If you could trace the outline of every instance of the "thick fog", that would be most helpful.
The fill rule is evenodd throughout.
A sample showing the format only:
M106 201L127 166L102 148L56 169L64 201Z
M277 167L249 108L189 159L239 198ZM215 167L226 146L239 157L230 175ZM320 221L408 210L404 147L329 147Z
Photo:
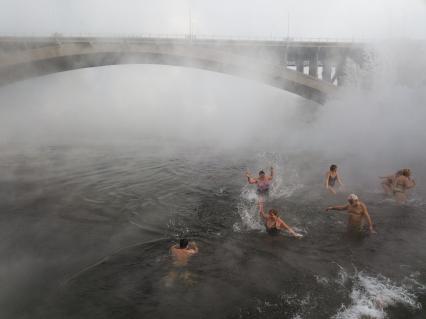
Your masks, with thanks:
M345 67L346 83L322 105L257 81L219 73L175 66L126 64L69 71L31 79L0 87L0 150L3 154L38 149L32 154L41 154L46 146L140 145L149 139L164 149L202 146L213 151L252 151L253 158L261 158L252 169L268 166L274 156L258 156L262 154L296 155L297 160L314 162L307 169L324 172L331 163L338 164L349 190L353 186L380 187L377 176L393 172L403 167L412 167L416 178L421 179L415 190L424 190L425 172L415 168L424 168L426 137L426 2L418 0L404 1L231 1L119 1L61 1L46 0L34 2L0 0L0 27L3 33L123 34L163 33L184 34L189 30L189 12L191 12L191 29L195 34L239 36L319 37L375 39L367 46L365 64L361 67L349 59ZM44 221L26 226L25 232L47 242L54 242L45 229L53 227L54 235L64 239L69 233L61 233L62 224L52 224L47 212L39 212L46 204L55 215L57 207L72 207L77 226L83 218L88 218L88 233L92 230L89 221L98 227L95 217L106 223L109 232L108 216L115 224L117 216L143 211L146 215L132 216L128 220L161 221L161 229L166 228L168 207L159 213L162 204L173 201L189 211L193 208L185 196L176 200L168 196L169 189L163 189L152 197L162 197L161 201L139 198L140 186L133 173L114 167L120 174L94 176L87 189L98 192L91 198L83 198L86 188L78 184L79 179L90 179L90 174L72 177L79 194L57 192L58 206L48 206L44 188L55 192L49 180L57 173L60 187L70 177L55 171L42 156L30 164L40 168L40 172L25 171L25 167L9 171L6 161L0 175L5 181L20 180L20 169L30 176L46 174L45 184L28 191L35 198L34 203L24 197L28 186L24 185L9 198L4 194L5 204L21 201L44 216ZM124 228L111 236L102 249L95 245L87 247L83 237L69 256L80 256L72 262L48 258L37 251L18 250L17 255L0 266L0 277L9 278L0 294L9 306L20 305L21 292L33 281L44 281L44 276L47 264L63 278L59 264L80 265L81 261L91 262L94 255L108 253L139 237L139 229L125 219ZM117 199L116 207L105 205L103 215L97 216L98 210L86 212L79 205L79 201L96 207ZM119 194L110 195L109 177L128 192L121 203ZM287 178L282 163L277 168L277 180ZM265 57L265 63L275 63L275 57ZM302 165L297 165L295 172L304 174ZM100 172L111 162L100 163ZM81 157L82 165L92 160ZM241 183L246 182L241 168ZM323 177L315 175L308 182ZM246 164L236 163L237 170ZM50 245L42 251L50 253ZM232 181L239 185L238 177Z
M256 145L256 149L295 150L318 150L334 156L350 153L371 158L378 155L393 158L396 151L399 159L423 154L422 146L426 140L426 133L423 129L426 99L425 44L419 41L394 40L377 42L370 46L367 61L363 68L348 60L346 67L347 78L345 86L341 87L337 96L331 97L323 106L289 93L254 81L212 72L178 67L151 65L120 65L58 73L13 84L0 89L1 108L0 127L2 144L25 143L56 143L120 141L134 141L148 137L166 140L172 138L188 143L210 143L213 148L234 147Z

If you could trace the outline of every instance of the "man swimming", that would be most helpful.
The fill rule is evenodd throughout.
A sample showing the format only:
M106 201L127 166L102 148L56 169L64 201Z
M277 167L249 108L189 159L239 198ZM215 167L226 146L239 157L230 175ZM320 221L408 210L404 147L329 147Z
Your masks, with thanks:
M173 259L173 265L175 266L168 274L164 279L164 282L167 287L171 287L177 279L181 279L186 285L193 285L194 281L190 272L185 267L188 263L189 258L194 255L198 253L198 248L195 242L190 242L186 239L180 239L179 244L174 245L170 247L170 252Z
M270 187L271 182L273 178L274 171L272 166L270 169L270 175L266 175L264 171L262 169L259 173L258 179L251 176L249 172L246 172L246 176L249 184L256 184L257 186L257 194L261 197L268 194Z
M416 185L415 181L411 178L411 170L409 169L403 169L400 175L395 178L393 185L392 191L395 198L398 203L402 204L406 202L407 200L406 190L410 189L416 186Z
M377 232L373 229L373 225L367 208L365 204L359 200L358 196L354 194L350 194L347 199L349 204L340 206L330 206L326 208L326 211L334 210L339 211L345 211L349 214L348 223L348 231L362 232L363 228L363 221L367 220L369 232L373 234Z
M325 186L327 190L333 194L337 194L337 184L339 184L339 186L343 186L340 176L337 170L337 165L333 164L334 165L331 165L329 170L326 174L325 181Z
M277 235L281 229L283 229L287 230L290 234L296 238L300 238L304 236L297 233L289 226L278 216L278 212L274 209L270 209L267 215L264 211L264 207L263 202L259 201L259 213L265 224L266 230L270 235Z
M198 248L195 242L190 242L186 239L180 239L179 244L174 245L170 247L170 251L172 256L174 260L174 265L177 266L183 266L187 265L189 258L194 255L198 253Z

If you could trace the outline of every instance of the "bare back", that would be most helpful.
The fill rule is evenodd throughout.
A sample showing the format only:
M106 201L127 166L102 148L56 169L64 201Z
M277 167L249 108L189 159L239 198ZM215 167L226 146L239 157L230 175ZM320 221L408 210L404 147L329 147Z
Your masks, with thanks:
M189 258L197 253L197 250L192 248L180 248L176 245L175 245L170 248L171 254L174 260L174 264L177 266L185 266L188 262Z

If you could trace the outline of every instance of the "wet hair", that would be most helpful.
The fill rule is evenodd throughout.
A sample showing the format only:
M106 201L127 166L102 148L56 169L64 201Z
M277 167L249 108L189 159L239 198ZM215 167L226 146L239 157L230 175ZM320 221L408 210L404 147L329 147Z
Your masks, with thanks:
M333 164L330 166L330 171L335 171L337 169L337 165Z
M187 239L180 239L179 244L180 248L185 248L187 247L189 242L188 241Z
M260 172L259 170L259 175L265 175L265 173L262 169Z
M274 215L277 216L278 216L278 211L275 209L271 209L270 208L269 213Z
M408 177L412 174L411 173L410 169L403 169L402 171L402 175Z

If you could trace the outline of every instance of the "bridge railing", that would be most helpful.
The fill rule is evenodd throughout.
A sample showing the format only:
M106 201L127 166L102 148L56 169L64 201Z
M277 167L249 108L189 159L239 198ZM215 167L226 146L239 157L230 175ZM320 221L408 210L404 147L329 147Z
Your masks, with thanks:
M101 33L69 33L65 34L61 33L53 33L49 34L45 33L0 33L0 39L4 40L21 38L28 40L47 39L51 38L56 39L87 39L135 39L148 39L191 40L195 41L200 40L206 41L210 40L223 41L242 41L265 42L302 42L349 43L362 43L371 42L372 40L360 38L312 37L297 37L275 36L247 35L229 36L225 35L197 34L166 34L144 33L127 33L123 34Z

